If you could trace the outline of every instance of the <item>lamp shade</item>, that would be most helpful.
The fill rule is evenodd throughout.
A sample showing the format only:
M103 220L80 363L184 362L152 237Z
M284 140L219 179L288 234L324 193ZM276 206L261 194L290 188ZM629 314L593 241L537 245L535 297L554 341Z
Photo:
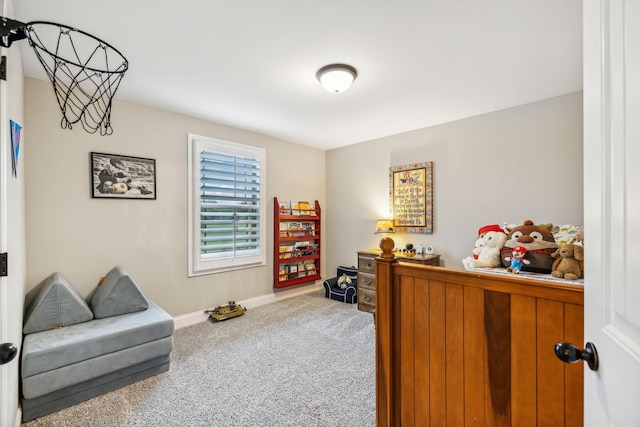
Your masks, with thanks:
M394 231L393 220L387 219L377 220L375 234L390 233L394 233Z
M322 86L329 92L334 93L340 93L346 91L357 77L357 72L354 67L344 64L331 64L321 68L316 74L317 79L321 82Z

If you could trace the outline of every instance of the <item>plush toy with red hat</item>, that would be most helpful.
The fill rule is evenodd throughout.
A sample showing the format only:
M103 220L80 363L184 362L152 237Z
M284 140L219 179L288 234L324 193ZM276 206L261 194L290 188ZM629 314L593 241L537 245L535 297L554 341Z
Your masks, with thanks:
M507 235L500 226L496 224L494 224L481 227L478 231L478 237L473 253L472 265L476 268L488 268L499 267L501 264L500 252L507 239Z
M521 271L523 266L530 264L530 260L524 259L527 252L527 249L522 246L513 247L512 256L508 256L503 259L510 262L510 266L505 270L512 273L517 274Z

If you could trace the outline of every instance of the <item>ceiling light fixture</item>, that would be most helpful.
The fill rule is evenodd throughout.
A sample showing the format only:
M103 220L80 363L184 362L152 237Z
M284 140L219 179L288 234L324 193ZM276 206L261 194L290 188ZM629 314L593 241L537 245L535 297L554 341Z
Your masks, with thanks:
M343 64L330 64L319 69L316 74L317 79L321 82L322 86L329 92L334 93L340 93L346 91L357 77L357 72L355 68L349 65Z

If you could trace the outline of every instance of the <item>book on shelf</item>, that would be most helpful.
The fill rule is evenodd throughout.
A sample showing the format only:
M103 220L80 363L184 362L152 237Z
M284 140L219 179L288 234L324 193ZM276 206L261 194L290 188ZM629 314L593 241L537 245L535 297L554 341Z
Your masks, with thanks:
M286 259L291 258L294 250L294 246L280 246L279 249L279 258L282 259Z
M279 211L281 215L291 215L291 206L289 201L279 201Z
M298 277L298 265L296 264L292 264L288 266L289 268L289 273L288 278L291 279Z
M316 273L316 269L315 262L311 261L304 264L306 275L307 276L315 275Z
M309 209L308 214L311 216L317 216L316 208L315 206L315 202L310 202L309 205Z
M300 215L304 215L306 216L310 215L310 206L309 202L305 201L299 201L298 204L298 208L300 212Z
M305 235L305 231L303 230L302 223L298 222L289 222L288 225L289 235L292 236L303 236Z
M280 221L279 227L280 233L280 237L289 237L290 235L289 231L288 230L288 223L284 221Z
M307 241L299 241L295 243L294 248L294 252L296 257L299 257L307 254L304 252L306 252L309 246L309 242Z
M319 244L309 244L305 251L304 250L303 255L314 255L318 253Z
M290 201L291 211L291 215L301 215L300 210L299 201L293 200Z
M315 235L315 223L313 222L302 222L301 225L302 230L304 230L306 235Z

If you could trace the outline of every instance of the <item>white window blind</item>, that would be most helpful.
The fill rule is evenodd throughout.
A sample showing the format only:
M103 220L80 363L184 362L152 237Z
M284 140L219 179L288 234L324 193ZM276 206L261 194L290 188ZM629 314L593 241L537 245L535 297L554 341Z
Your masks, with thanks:
M191 173L190 204L191 211L190 218L190 275L195 275L265 264L264 237L265 232L264 187L263 171L265 158L264 149L196 136L190 134L190 169Z

